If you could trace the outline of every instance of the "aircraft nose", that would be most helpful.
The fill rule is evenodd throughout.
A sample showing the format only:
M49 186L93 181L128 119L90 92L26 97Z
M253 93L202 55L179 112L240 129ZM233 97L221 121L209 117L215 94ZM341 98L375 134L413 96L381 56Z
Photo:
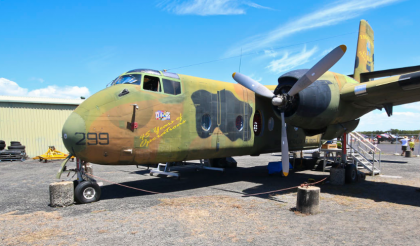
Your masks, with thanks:
M72 154L77 156L77 153L85 149L86 143L85 137L86 131L86 125L84 119L77 113L73 112L68 118L65 123L62 130L62 134L63 142L67 150Z

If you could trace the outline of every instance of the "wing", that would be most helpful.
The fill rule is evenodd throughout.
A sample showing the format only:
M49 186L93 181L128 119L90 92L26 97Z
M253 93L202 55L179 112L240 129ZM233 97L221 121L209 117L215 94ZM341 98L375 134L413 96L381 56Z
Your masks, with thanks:
M341 98L342 100L351 102L354 106L364 108L376 108L380 109L385 108L389 116L392 115L392 107L398 105L420 101L420 71L418 72L410 73L361 83L353 84L346 84L341 91Z

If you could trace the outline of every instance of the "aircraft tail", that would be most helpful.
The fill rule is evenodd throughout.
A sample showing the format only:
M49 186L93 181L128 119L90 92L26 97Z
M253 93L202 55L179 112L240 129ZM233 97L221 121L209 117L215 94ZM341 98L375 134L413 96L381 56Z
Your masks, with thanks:
M354 74L354 79L359 82L361 82L360 74L368 72L374 72L374 33L372 29L365 19L360 21L356 56Z

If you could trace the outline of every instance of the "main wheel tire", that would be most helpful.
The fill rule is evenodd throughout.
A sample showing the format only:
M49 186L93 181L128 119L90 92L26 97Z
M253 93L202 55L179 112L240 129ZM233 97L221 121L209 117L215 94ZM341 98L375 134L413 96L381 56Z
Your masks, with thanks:
M83 204L99 201L101 194L101 190L99 186L96 182L88 181L81 181L76 187L74 193L76 202Z
M345 167L345 179L346 183L352 183L356 182L358 178L357 169L355 165L353 164L347 164Z
M0 144L5 144L5 141L4 140L0 140Z
M23 149L21 150L25 149L25 146L8 146L8 149L11 150L17 150L18 149L20 150Z
M6 147L5 144L0 144L0 150L2 150Z
M9 145L14 146L21 146L21 143L17 141L11 141L11 144Z
M77 180L73 180L74 188L75 190L76 188L79 184L80 182Z

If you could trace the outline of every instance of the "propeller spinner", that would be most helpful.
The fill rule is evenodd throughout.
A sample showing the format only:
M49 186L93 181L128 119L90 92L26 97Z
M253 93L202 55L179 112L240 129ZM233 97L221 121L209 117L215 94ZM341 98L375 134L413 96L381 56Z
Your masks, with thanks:
M289 170L289 158L288 151L289 153L287 134L286 129L286 125L284 117L284 110L290 98L309 86L332 67L337 62L338 62L345 53L347 49L345 45L340 45L325 56L302 76L286 94L276 95L263 85L247 76L239 73L233 73L232 77L235 81L259 95L269 98L272 98L272 103L274 106L278 106L281 111L282 129L281 143L282 155L282 171L284 176L288 176Z

